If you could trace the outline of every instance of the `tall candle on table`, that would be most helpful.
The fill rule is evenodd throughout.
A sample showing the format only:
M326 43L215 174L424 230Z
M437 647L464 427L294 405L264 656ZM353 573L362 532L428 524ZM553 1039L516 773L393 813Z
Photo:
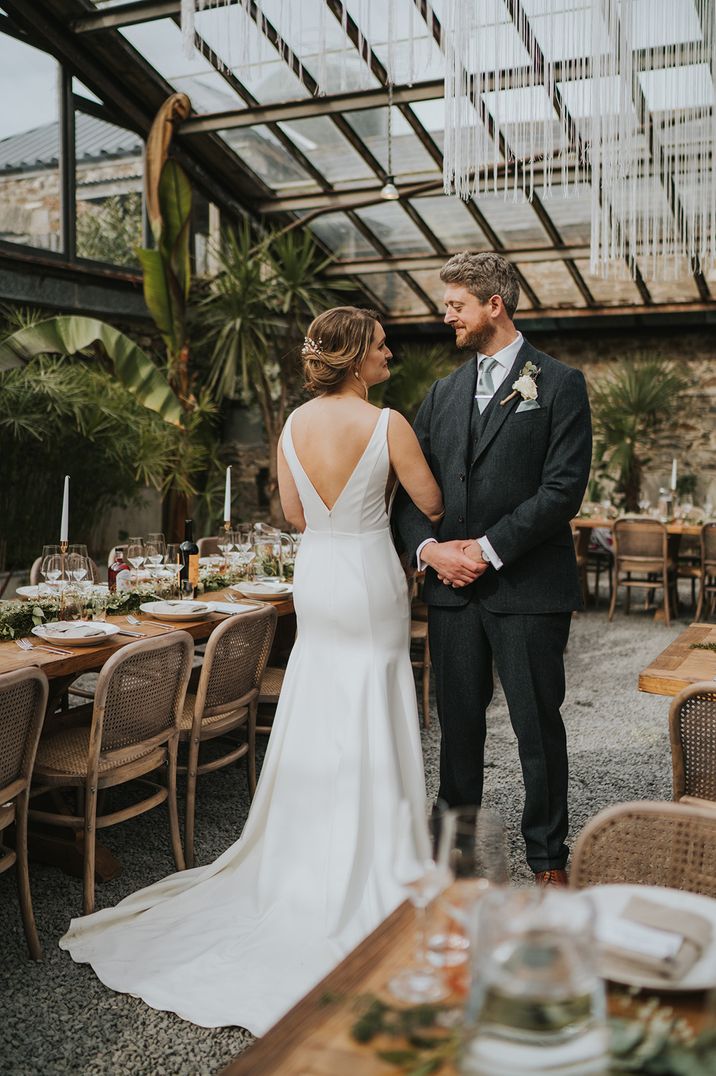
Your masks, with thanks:
M223 518L225 523L230 523L231 519L231 466L227 466L226 470L225 489L224 514Z
M671 479L671 483L670 487L672 491L676 491L677 485L677 459L673 457L672 462Z
M65 476L60 531L60 543L68 543L69 500L69 476Z

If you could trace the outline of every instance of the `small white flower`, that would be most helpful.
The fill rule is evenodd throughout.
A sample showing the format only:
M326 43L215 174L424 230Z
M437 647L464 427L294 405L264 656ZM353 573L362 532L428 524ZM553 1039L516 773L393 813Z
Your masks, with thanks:
M516 380L512 385L512 389L519 393L524 400L536 400L538 395L537 388L535 381L530 375L523 375Z

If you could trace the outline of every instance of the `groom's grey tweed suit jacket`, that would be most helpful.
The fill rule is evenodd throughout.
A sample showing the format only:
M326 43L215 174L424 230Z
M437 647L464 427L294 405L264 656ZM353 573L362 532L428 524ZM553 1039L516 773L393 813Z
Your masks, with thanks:
M590 409L583 373L539 352L525 340L512 367L481 419L481 430L476 448L470 431L477 372L475 356L447 377L432 384L413 425L429 464L443 492L446 512L436 531L401 489L392 514L404 544L413 556L423 540L434 535L440 541L487 536L504 565L499 571L490 567L476 583L458 590L442 584L431 567L427 571L423 594L428 605L460 607L477 598L492 613L527 614L565 612L582 607L570 521L580 508L589 474L592 443ZM520 397L501 407L500 401L511 393L511 385L528 359L539 367L537 408L519 411Z

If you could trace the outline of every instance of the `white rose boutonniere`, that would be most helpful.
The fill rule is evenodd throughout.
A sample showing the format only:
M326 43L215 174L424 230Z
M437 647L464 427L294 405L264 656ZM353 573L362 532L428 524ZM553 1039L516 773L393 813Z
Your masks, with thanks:
M523 400L537 400L538 394L536 383L536 379L540 372L540 368L533 363L529 361L521 369L519 378L512 385L512 392L506 397L500 401L500 405L504 406L512 400L519 394Z

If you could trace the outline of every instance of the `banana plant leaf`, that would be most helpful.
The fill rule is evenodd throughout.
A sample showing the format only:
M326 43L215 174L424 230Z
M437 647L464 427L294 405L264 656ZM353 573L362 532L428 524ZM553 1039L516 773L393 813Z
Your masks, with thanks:
M79 316L61 316L37 323L14 333L0 342L0 370L21 366L39 354L88 355L94 345L100 344L113 366L118 381L143 405L159 414L168 424L181 425L182 409L179 401L161 371L147 354L123 333L98 319Z

